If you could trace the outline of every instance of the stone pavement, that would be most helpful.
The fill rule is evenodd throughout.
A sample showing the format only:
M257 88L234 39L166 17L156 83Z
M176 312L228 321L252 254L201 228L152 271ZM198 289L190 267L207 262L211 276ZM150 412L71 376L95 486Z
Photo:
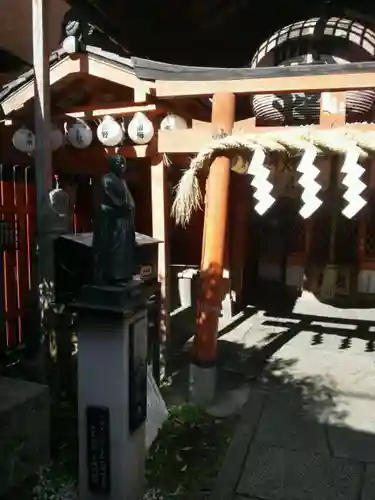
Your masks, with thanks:
M298 302L289 317L269 316L259 311L221 337L219 342L225 369L245 375L250 388L250 396L243 409L238 427L211 495L211 500L375 500L375 351L375 310L343 310L322 306L311 296L305 294Z

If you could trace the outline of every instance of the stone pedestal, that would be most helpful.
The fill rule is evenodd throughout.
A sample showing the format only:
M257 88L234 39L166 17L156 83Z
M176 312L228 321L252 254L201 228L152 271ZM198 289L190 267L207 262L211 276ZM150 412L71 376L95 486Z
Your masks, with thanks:
M105 287L85 287L75 306L79 313L78 388L79 420L79 500L96 500L101 497L111 500L139 500L142 496L144 488L145 446L145 425L147 402L147 321L146 306L147 294L141 283L131 283L127 288Z

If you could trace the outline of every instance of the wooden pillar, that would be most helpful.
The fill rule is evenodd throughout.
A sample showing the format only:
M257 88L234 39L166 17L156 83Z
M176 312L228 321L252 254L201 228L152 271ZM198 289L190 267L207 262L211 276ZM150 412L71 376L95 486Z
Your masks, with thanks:
M243 291L244 273L247 251L247 247L249 240L249 219L251 207L251 198L252 196L250 182L246 182L242 174L233 173L230 199L231 203L230 212L230 227L228 231L230 242L230 259L231 281L231 287L235 294L235 314L239 313L243 305Z
M321 280L323 270L321 265L312 265L312 259L314 259L313 250L316 238L321 238L316 221L316 214L313 214L305 223L305 272L307 268L307 288L315 294L320 294ZM346 117L346 105L345 107L346 92L322 92L320 104L320 113L319 126L326 128L334 128L344 126ZM316 163L320 165L320 169L324 169L327 180L327 190L330 191L331 163L331 157L319 159ZM323 194L324 204L331 200L327 196L328 192ZM330 238L332 231L332 222L331 220L330 233ZM333 218L330 212L329 217Z
M52 237L53 227L52 212L49 199L49 192L52 187L52 161L50 137L50 90L49 67L48 26L47 22L48 16L49 0L32 0L33 53L35 92L34 118L35 122L35 177L36 187L37 243L36 256L37 260L39 301L41 317L41 325L44 321L50 304L54 297L54 276L53 243Z
M162 342L168 340L170 335L170 295L169 276L170 272L169 265L169 204L169 195L167 175L167 168L164 163L162 154L154 156L151 160L151 187L152 209L152 233L153 237L161 241L158 248L158 278L161 285L160 333Z
M34 69L35 99L34 112L36 144L35 151L36 176L38 205L49 205L48 193L52 186L52 161L50 137L50 89L49 66L48 25L46 21L48 17L49 0L32 0L33 36L33 55Z
M204 235L203 235L200 283L195 341L194 342L191 389L193 398L200 403L208 403L214 397L218 322L221 307L222 287L222 279L225 251L228 211L230 176L230 158L223 156L215 159L212 163L206 185ZM231 133L234 124L235 106L235 95L231 93L218 93L213 96L212 111L212 126L214 134Z
M248 253L248 248L250 240L249 223L252 207L252 190L250 181L246 182L243 174L232 172L232 182L230 192L230 226L227 232L230 240L229 246L230 256L231 287L234 294L234 304L233 311L236 315L243 309L244 303L243 289L246 260ZM251 118L249 122L254 130L255 128L255 119Z

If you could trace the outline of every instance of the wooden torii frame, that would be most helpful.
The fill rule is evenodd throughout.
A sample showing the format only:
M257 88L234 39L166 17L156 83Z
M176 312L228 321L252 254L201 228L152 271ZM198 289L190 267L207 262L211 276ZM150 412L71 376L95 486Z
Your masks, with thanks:
M206 145L211 142L214 135L220 130L227 133L267 132L275 130L275 127L255 127L255 119L250 119L234 123L234 112L235 94L253 94L302 92L323 92L328 94L328 109L321 106L320 121L319 128L324 129L345 125L345 91L372 88L375 83L375 63L360 63L347 65L319 66L304 68L265 68L258 70L249 70L249 78L214 80L213 77L197 81L183 80L155 81L156 96L160 99L205 96L213 96L212 123L200 123L198 127L187 130L159 131L158 148L161 153L197 153ZM226 241L230 162L229 158L221 156L215 159L211 166L206 185L205 216L201 268L201 290L198 308L193 363L198 371L195 393L201 392L197 398L206 403L210 402L214 394L215 378L213 374L217 356L218 319L220 314L222 277L225 264L225 245ZM352 126L364 130L375 130L375 123L352 124ZM241 226L241 218L238 218L239 226L234 229L244 234L246 229Z

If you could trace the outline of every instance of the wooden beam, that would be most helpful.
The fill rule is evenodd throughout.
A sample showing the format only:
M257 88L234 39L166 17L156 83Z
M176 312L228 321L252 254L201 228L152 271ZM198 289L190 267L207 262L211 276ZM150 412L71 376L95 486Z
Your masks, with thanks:
M89 120L102 117L106 115L119 116L130 116L138 112L142 112L147 114L151 117L167 114L169 110L165 106L161 106L154 104L134 105L132 102L128 103L124 103L112 102L114 103L94 104L69 108L63 111L59 110L51 111L53 121L62 121L66 120L67 116L73 118L79 118ZM24 124L25 119L24 115L21 116L13 116L12 119L7 119L0 121L5 126L19 125Z
M151 88L155 87L153 82L146 82L137 78L135 74L131 72L124 67L114 61L105 60L92 54L82 54L81 57L83 66L89 75L110 81L129 88L138 89L135 98L143 101L142 92L148 96L151 92Z
M73 118L81 118L90 119L102 117L106 115L125 116L130 116L138 112L148 113L153 115L166 113L168 111L164 108L158 107L153 104L142 105L136 106L132 105L126 106L122 106L118 103L112 103L109 107L97 105L82 107L68 110L64 112L64 115L60 115L59 117L69 116Z
M27 102L34 97L35 94L34 79L31 80L11 94L1 102L1 106L5 115L8 115L12 112L22 107ZM49 75L48 77L49 81L49 85L53 86L57 82L71 74L79 73L81 67L79 58L66 58L54 64L49 70L49 66L47 66Z
M284 126L257 126L256 123L255 117L251 117L235 122L233 129L233 134L242 133L251 133L278 132L288 130L294 130L301 129L301 127L309 127L313 129L319 128L320 129L330 129L331 127L325 122L321 122L317 125L295 126L288 126L287 128ZM346 124L347 127L365 131L375 131L375 123L358 122L356 123ZM206 130L212 133L212 126L210 122L197 120L192 120L192 129ZM332 94L327 92L325 94Z
M228 212L228 206L230 175L230 159L226 157L217 157L212 163L206 184L205 217L202 251L200 281L201 287L199 296L196 332L194 345L193 360L197 366L209 368L215 365L216 358L218 323L221 307L223 270ZM234 123L235 103L235 95L230 93L222 93L214 95L212 113L212 122L218 132L230 133Z
M163 160L163 155L157 154L151 160L151 187L152 209L152 236L161 241L158 247L158 277L161 287L160 329L161 341L164 342L170 338L170 275L169 222L170 218L169 193L167 178L167 168Z
M375 69L370 72L347 73L337 74L316 74L300 76L267 77L259 78L236 79L230 80L199 81L195 80L191 81L155 81L156 96L160 98L203 96L209 96L215 93L229 91L237 94L256 94L279 93L288 93L305 91L310 92L337 91L367 89L374 87L375 75Z
M45 376L44 369L45 355L44 348L50 340L42 340L48 331L48 327L46 322L51 304L54 299L54 249L52 237L53 231L53 223L52 212L49 197L49 193L52 188L52 158L50 136L51 131L50 112L50 81L48 35L48 26L47 22L50 4L50 0L32 0L33 55L35 94L34 108L35 132L35 150L34 154L35 162L36 206L37 223L36 228L36 242L35 255L38 273L38 281L34 283L36 295L38 299L40 315L41 339L42 344L41 349L41 377Z
M196 128L184 130L160 130L158 133L158 149L160 153L178 154L179 153L196 153L212 141L212 126L203 126L203 124ZM240 130L235 126L233 130L233 134L248 133L262 133L280 131L286 131L291 132L294 130L301 130L301 127L258 127L252 128L250 121L248 125L242 125ZM357 123L348 125L349 128L366 131L375 131L375 123ZM317 130L327 130L331 129L331 125L326 123L321 126L316 126L306 127L306 129Z
M35 122L35 136L36 140L35 151L36 181L38 218L43 217L49 212L50 204L48 194L50 189L52 189L52 157L50 139L51 126L50 115L50 84L48 36L47 31L48 25L46 21L48 18L48 11L50 4L50 0L32 0L33 44L33 50L35 97L34 116ZM43 226L38 229L42 230Z
M230 226L228 232L230 240L231 287L234 294L234 312L237 313L241 311L244 302L243 297L244 274L246 265L246 258L249 254L248 247L251 242L251 238L249 220L252 208L252 189L249 182L244 182L242 175L232 172L232 179L230 193L230 207L229 211L230 219ZM236 125L245 123L249 127L249 131L255 132L255 119L252 118L235 123L233 133L236 133Z
M233 127L233 133L239 133L254 132L254 128L256 127L256 121L255 117L250 117L245 119L236 121ZM203 129L210 130L212 133L213 128L211 122L196 119L192 119L192 129L196 128L201 130ZM283 127L277 127L281 129ZM258 129L263 127L258 127Z
M143 88L139 88L139 86L137 86L134 90L133 94L134 96L134 102L137 103L142 103L147 101L148 96L148 92Z
M92 146L86 149L79 150L72 147L63 147L54 152L53 157L53 163L55 170L59 170L60 173L81 174L85 172L92 174L98 173L102 173L105 169L107 154L104 147L99 146ZM149 158L155 156L156 146L154 142L147 145L126 146L116 148L119 154L121 154L126 158Z

